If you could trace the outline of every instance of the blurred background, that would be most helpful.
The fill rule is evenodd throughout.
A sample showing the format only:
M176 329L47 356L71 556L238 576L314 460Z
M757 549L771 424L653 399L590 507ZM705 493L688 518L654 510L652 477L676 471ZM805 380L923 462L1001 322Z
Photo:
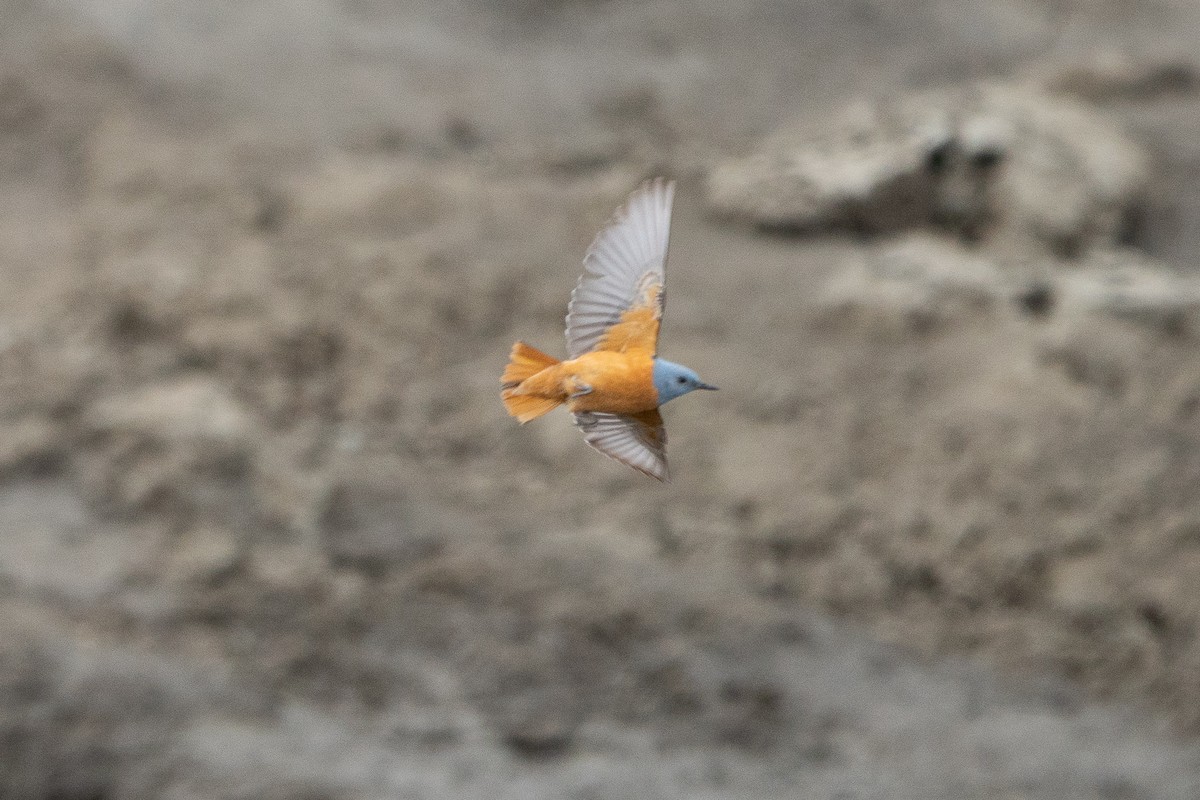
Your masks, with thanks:
M1200 6L1190 0L744 0L411 0L261 0L2 0L0 21L0 797L93 800L124 798L835 798L1126 799L1200 797L1200 225ZM562 320L586 244L640 180L660 173L679 180L662 351L724 389L668 407L673 483L662 486L591 451L561 412L521 428L502 413L497 379L515 338L562 355Z

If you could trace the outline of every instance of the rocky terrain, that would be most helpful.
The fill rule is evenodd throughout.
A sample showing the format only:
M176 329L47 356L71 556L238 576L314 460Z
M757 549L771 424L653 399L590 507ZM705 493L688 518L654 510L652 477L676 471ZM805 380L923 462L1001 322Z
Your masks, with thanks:
M0 611L0 798L171 798L1181 798L1200 797L1200 236L1200 9L1187 2L703 2L699 0L167 3L5 1L0 13ZM515 338L561 355L562 316L586 244L634 185L657 173L679 180L662 351L723 388L667 407L673 482L661 486L590 451L562 413L520 428L503 414L497 378Z

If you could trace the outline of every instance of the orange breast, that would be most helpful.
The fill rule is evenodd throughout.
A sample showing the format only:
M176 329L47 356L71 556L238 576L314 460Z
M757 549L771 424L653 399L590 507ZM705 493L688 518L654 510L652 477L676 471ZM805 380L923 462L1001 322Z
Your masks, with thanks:
M592 387L592 393L568 400L568 408L574 412L587 411L632 414L657 408L658 400L652 377L653 363L651 354L647 350L637 349L624 352L594 351L560 364L565 384L575 381Z

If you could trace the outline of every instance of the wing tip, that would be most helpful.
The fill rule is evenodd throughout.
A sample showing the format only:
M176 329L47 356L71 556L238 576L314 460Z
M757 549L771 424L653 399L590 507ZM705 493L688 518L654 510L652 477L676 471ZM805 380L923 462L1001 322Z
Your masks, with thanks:
M594 253L610 231L627 219L633 214L638 203L647 198L657 200L657 210L663 211L668 221L672 213L676 179L657 176L645 180L634 189L612 215L593 240L585 254L585 266L587 261L587 255ZM665 230L658 233L666 234Z
M672 481L665 462L660 473L643 470L639 470L644 474L664 484L670 484Z
M662 176L658 176L644 180L631 194L618 212L627 215L631 213L635 204L644 198L656 201L656 210L663 210L669 219L672 210L676 183L675 179Z
M664 458L661 462L661 468L656 471L625 459L594 446L592 447L609 458L646 476L665 484L671 483L668 466Z

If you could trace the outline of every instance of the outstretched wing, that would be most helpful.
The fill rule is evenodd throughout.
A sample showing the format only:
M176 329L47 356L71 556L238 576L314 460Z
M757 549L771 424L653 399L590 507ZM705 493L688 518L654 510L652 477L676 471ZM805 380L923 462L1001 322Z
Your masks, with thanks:
M661 481L667 481L669 477L665 450L667 438L661 415L656 409L634 415L624 415L594 412L581 412L574 415L576 424L583 432L588 444L608 456Z
M624 350L640 347L655 353L664 300L665 271L674 188L673 182L658 178L641 185L596 238L584 257L584 272L572 294L566 321L567 350L572 359L595 349Z

